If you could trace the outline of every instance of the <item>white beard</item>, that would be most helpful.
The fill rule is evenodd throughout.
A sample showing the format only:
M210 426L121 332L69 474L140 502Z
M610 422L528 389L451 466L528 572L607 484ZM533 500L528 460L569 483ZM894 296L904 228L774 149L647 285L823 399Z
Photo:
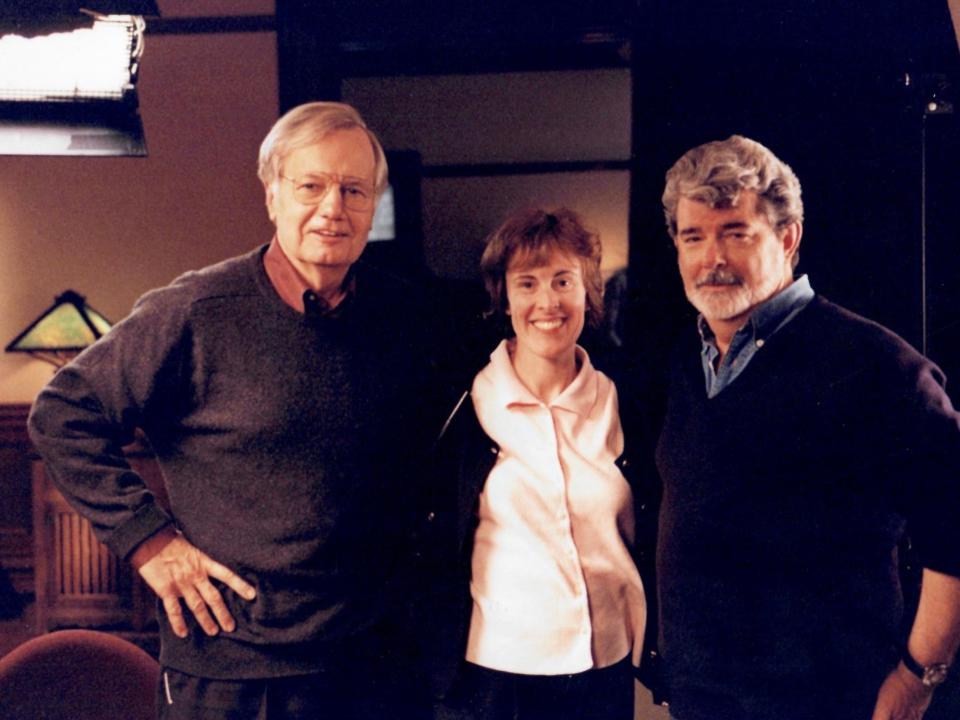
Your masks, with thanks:
M689 301L703 316L707 320L725 321L735 319L771 297L781 288L777 278L772 277L753 287L743 284L726 285L720 292L714 287L692 287L685 290Z

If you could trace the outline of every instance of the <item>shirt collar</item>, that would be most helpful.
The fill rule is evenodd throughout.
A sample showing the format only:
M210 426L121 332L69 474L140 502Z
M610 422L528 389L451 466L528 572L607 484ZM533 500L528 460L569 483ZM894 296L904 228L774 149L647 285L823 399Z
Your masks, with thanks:
M766 340L788 321L815 296L808 275L805 274L795 280L786 288L756 307L751 313L746 324L736 332L739 334L748 333L755 339ZM703 344L715 345L715 336L702 314L697 319L698 328Z
M540 405L544 405L522 382L517 375L510 356L510 345L516 340L502 340L490 357L490 364L481 372L477 379L487 384L498 405L502 407ZM585 350L578 345L575 349L579 370L575 378L549 405L585 416L589 414L597 401L598 385L597 375Z
M355 275L352 269L347 273L342 286L346 296L335 308L330 308L329 304L312 289L301 276L283 251L275 234L263 258L265 270L271 283L285 304L302 314L313 316L325 316L333 314L339 308L352 296L355 290Z

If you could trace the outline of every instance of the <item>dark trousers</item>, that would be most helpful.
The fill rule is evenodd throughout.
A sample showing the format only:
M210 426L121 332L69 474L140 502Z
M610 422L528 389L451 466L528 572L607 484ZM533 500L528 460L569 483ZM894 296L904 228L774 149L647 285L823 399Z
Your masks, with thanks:
M628 658L610 667L576 674L553 676L523 675L501 672L466 663L456 684L445 701L435 707L434 720L631 720L634 716L634 687L633 669Z
M335 671L260 680L213 680L195 677L165 667L161 674L157 703L159 720L382 720L387 717L402 720L426 720L430 715L422 694L413 692L410 686L391 679L381 682L365 673L346 673Z
M157 697L158 717L162 720L388 720L427 720L430 716L430 705L425 685L412 671L414 664L405 652L406 645L394 636L387 641L379 634L373 643L358 639L337 652L328 669L311 674L259 679L223 680L197 677L166 667L162 669Z
M422 694L413 692L410 686L391 679L381 682L365 673L349 674L335 671L260 680L213 680L195 677L165 667L161 674L157 703L159 720L382 720L387 717L402 720L426 720L430 715Z

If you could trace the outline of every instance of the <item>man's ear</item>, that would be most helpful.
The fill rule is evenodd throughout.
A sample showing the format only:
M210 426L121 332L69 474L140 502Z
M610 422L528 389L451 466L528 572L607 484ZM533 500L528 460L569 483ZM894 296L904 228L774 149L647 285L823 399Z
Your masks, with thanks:
M274 208L275 200L274 183L264 183L265 199L265 203L270 221L275 224L276 220L276 212Z
M796 221L785 226L781 231L781 239L786 257L792 259L794 255L798 252L802 236L802 222Z

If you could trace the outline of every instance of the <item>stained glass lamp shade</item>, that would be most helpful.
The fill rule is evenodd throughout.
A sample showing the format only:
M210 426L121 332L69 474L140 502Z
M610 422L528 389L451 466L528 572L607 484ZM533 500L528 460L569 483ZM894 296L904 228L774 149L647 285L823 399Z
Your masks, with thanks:
M56 297L53 305L43 313L6 346L6 352L27 352L59 367L77 353L93 343L109 331L111 324L103 315L87 305L84 297L71 289Z

